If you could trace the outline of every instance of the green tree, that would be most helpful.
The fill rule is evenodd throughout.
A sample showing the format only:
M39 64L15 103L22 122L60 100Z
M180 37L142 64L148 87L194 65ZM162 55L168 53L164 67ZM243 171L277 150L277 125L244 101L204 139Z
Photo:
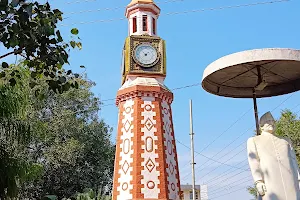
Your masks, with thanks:
M19 70L20 77L14 87L7 84L2 84L0 88L0 106L2 117L0 121L1 132L0 143L0 199L4 199L17 196L21 199L27 198L32 199L41 199L42 196L49 195L57 195L59 199L73 197L77 192L81 192L86 188L90 188L97 192L107 187L109 191L112 184L114 157L114 151L115 147L110 140L111 128L104 121L99 119L97 113L100 108L100 104L99 99L95 97L91 90L94 84L85 77L78 77L79 85L78 89L72 88L68 91L61 94L56 93L49 89L45 80L40 79L37 86L33 89L27 84L31 78L26 67L20 66L10 66L10 70ZM27 135L26 129L18 128L12 129L5 122L7 121L22 125L30 125L30 137L22 137ZM40 96L35 95L36 90L40 90Z
M254 187L249 186L247 189L250 195L251 194L254 198L256 200L258 196L257 191L254 185Z
M300 120L297 115L297 114L289 110L284 110L281 114L281 116L279 120L277 121L276 126L276 135L289 138L292 141L293 147L295 151L298 162L299 165L300 163L299 164L300 158Z
M90 89L95 84L84 77L78 77L80 87L76 90L75 88L61 94L57 94L47 88L46 84L39 83L38 89L43 96L42 100L31 93L31 110L28 118L31 122L33 135L30 146L31 147L30 158L31 162L36 162L42 165L44 170L40 178L30 181L23 185L21 196L31 199L38 199L42 196L50 194L57 195L58 199L69 198L77 192L83 191L86 188L90 188L96 191L105 187L111 188L113 172L114 156L114 151L115 147L110 140L111 128L102 120L98 119L97 113L100 108L100 104L99 99L94 96Z
M66 71L61 67L65 64L69 64L68 57L70 48L82 48L81 42L78 43L79 37L75 40L69 42L65 42L62 37L60 32L57 28L57 23L63 20L63 13L57 9L52 9L49 3L42 4L37 1L33 2L28 2L25 0L1 0L0 5L0 44L7 48L7 53L0 55L0 60L11 55L18 55L23 57L25 66L30 69L29 73L32 78L29 83L30 87L34 87L40 78L45 78L49 86L53 91L62 93L72 87L78 88L78 83L75 79L80 75L76 74L73 74L71 70ZM5 62L2 62L0 70L0 78L5 79L13 86L16 84L16 80L20 78L17 71L6 70L9 68L9 64ZM78 30L74 28L70 31L75 37L78 33Z
M30 136L29 124L26 119L27 110L29 106L28 101L29 95L29 91L23 88L23 82L18 81L14 87L3 84L3 81L0 81L0 199L5 199L9 197L15 197L18 193L18 185L31 176L33 175L29 173L29 169L33 167L30 162L27 161L26 152ZM26 76L25 72L22 76Z

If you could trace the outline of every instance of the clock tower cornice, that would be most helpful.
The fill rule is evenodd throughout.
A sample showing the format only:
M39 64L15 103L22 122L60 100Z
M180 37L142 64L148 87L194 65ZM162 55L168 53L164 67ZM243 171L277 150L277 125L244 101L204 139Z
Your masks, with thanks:
M160 10L156 5L152 4L137 4L128 8L127 6L125 13L125 16L128 18L133 14L140 11L149 12L153 13L154 15L158 17L160 13Z
M156 16L158 17L160 13L160 9L156 4L152 3L146 3L138 2L140 3L132 4L126 7L125 16L128 18L133 14L139 11L151 12Z

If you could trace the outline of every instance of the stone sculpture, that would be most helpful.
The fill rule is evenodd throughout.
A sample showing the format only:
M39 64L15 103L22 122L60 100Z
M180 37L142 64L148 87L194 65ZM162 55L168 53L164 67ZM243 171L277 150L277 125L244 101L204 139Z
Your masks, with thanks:
M260 127L261 131L260 135L249 138L247 142L248 160L251 171L259 197L263 200L300 200L299 181L299 169L295 153L292 146L290 139L279 137L274 135L275 127L275 120L269 111L260 118Z

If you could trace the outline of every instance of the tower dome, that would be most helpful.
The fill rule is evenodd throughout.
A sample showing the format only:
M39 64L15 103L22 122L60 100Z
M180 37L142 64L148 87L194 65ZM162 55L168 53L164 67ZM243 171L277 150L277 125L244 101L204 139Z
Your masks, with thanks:
M142 35L147 34L152 36L156 36L157 34L157 20L159 16L160 12L160 8L155 4L153 0L132 0L127 6L125 16L128 18L129 22L129 35Z

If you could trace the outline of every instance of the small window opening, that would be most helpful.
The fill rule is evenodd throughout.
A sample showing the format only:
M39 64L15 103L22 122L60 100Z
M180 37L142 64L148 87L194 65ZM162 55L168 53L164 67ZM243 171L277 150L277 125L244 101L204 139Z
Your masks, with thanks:
M133 33L137 32L137 17L133 17Z
M190 191L189 196L190 196L190 200L194 199L193 198L193 191ZM199 199L198 193L199 192L195 191L195 198L198 199Z
M152 18L152 24L153 34L156 34L156 22L155 18Z
M143 15L143 31L147 31L148 30L147 23L147 15Z

